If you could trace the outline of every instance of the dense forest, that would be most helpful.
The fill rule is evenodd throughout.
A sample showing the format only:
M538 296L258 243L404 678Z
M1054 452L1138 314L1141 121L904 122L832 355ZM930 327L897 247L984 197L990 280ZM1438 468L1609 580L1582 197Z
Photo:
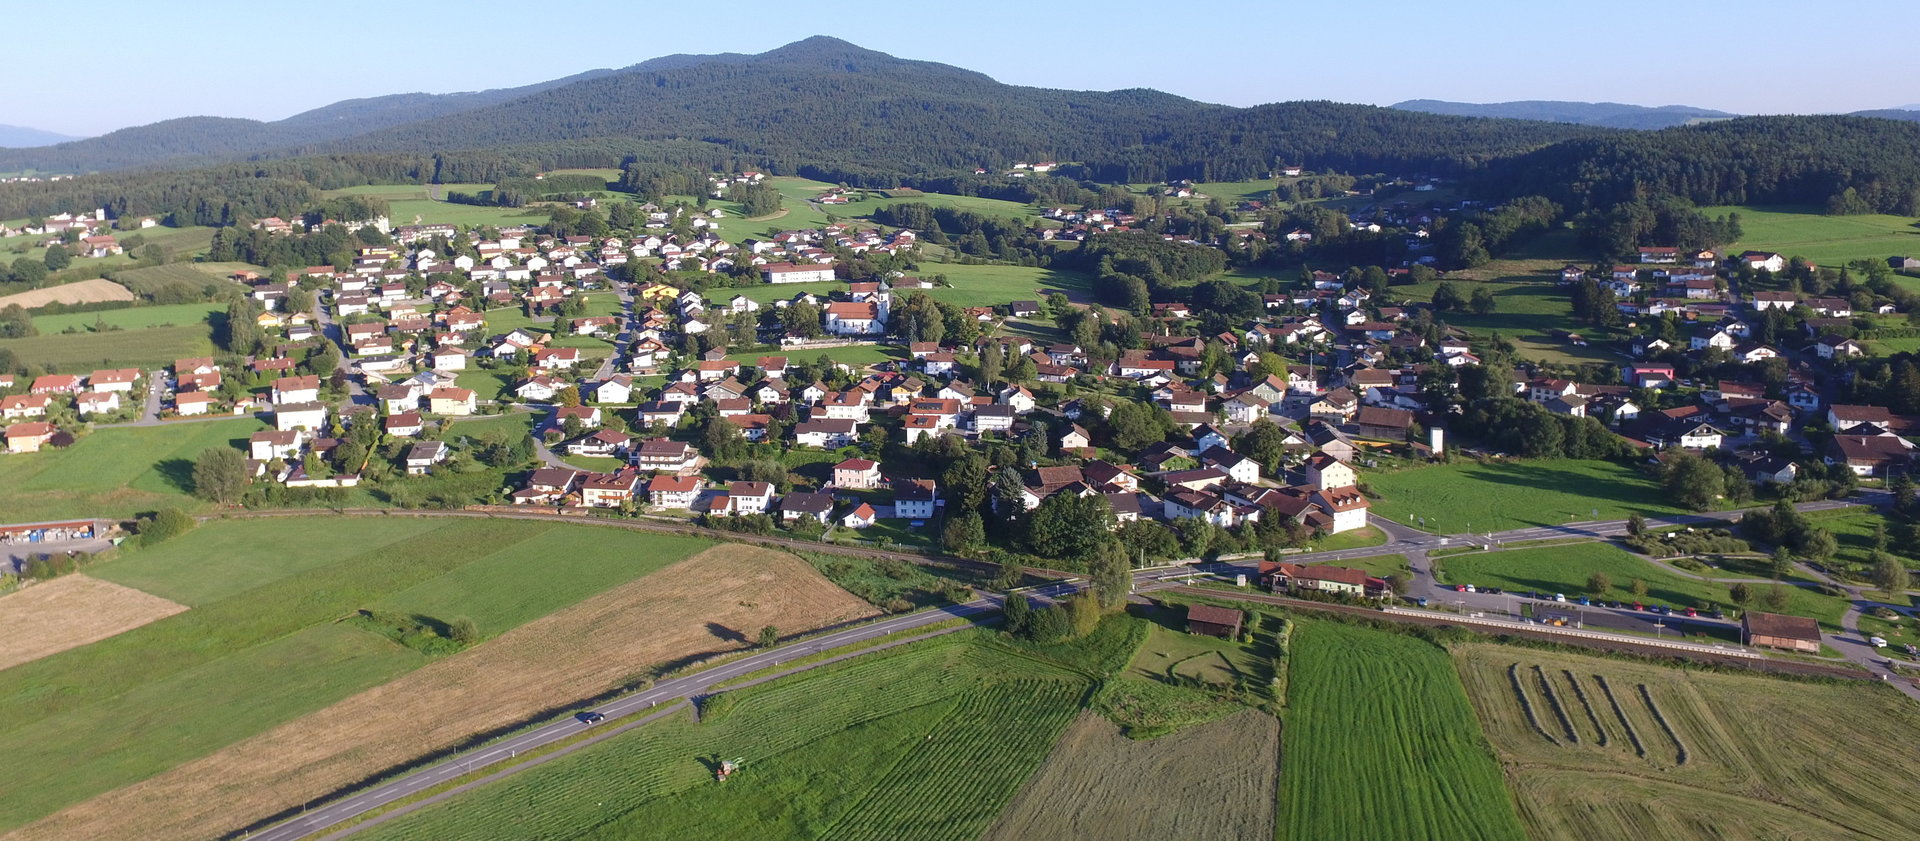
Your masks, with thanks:
M1600 208L1662 195L1679 196L1699 205L1748 204L1812 204L1836 213L1878 212L1920 216L1920 124L1849 116L1755 117L1646 133L1619 133L1564 141L1503 160L1482 170L1473 181L1493 196L1543 195L1575 211Z

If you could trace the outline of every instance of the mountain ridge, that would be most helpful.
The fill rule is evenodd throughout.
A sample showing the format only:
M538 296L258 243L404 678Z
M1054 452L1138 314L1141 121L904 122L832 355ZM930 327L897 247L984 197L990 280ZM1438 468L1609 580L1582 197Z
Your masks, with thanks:
M1684 105L1646 106L1609 102L1592 102L1549 100L1527 100L1490 103L1470 103L1428 99L1415 99L1392 104L1389 108L1455 116L1486 117L1535 120L1633 130L1651 130L1686 125L1705 120L1735 118L1738 114Z
M83 139L78 137L26 126L0 124L0 148L30 148L46 146Z

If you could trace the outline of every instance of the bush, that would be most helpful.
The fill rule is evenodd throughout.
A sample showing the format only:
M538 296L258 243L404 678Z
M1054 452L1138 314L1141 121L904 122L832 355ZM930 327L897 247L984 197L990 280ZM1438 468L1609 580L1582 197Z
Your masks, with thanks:
M154 545L182 534L192 529L195 524L193 518L177 508L167 508L155 513L151 517L139 520L136 526L136 532L143 546Z

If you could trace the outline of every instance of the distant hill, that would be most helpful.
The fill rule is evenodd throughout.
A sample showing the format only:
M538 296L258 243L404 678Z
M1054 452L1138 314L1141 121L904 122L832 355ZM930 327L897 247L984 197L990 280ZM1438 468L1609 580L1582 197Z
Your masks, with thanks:
M1151 90L1088 92L1010 86L964 68L898 58L828 37L814 37L756 55L666 56L614 71L598 71L522 88L454 95L407 94L338 103L274 123L197 118L169 121L39 150L0 151L0 170L87 171L269 157L366 153L402 155L516 148L622 150L693 141L714 154L789 173L807 167L837 180L1006 166L1021 160L1082 161L1093 167L1081 174L1120 183L1168 179L1231 180L1260 177L1283 161L1346 171L1416 170L1444 173L1466 169L1489 157L1518 153L1599 129L1515 121L1475 120L1326 102L1299 102L1244 108L1206 104ZM549 156L543 161L581 161L585 155ZM721 165L732 161L701 160L681 165Z
M1849 116L1871 117L1916 122L1920 122L1920 106L1910 106L1894 109L1878 109L1854 112Z
M0 124L0 147L11 148L24 148L46 146L79 139L71 136L29 127Z
M1456 116L1487 117L1534 120L1637 130L1651 130L1691 124L1698 121L1731 118L1739 115L1714 110L1678 105L1651 107L1626 104L1561 101L1521 101L1481 104L1426 100L1410 100L1389 106L1395 109Z

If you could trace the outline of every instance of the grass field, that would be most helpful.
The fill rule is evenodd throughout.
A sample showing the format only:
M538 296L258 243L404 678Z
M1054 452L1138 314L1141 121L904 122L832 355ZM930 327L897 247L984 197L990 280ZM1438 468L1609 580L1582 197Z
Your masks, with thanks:
M786 349L742 352L728 355L727 359L750 366L755 365L759 358L767 356L787 356L791 362L804 362L811 363L823 355L837 363L861 366L905 359L909 356L903 347L895 345L851 345L820 349Z
M758 628L772 623L791 635L871 615L875 609L834 586L790 554L723 543L679 563L616 585L489 641L133 786L81 805L22 833L27 838L125 837L188 839L216 837L305 799L318 797L400 763L456 745L476 734L509 728L573 699L597 696L645 671L743 647ZM543 535L538 557L560 557L583 548L564 542L576 534L607 540L589 553L598 559L586 565L541 563L533 572L515 573L483 560L402 594L394 601L417 607L426 591L449 593L448 578L481 585L475 603L490 603L518 586L515 576L566 575L578 569L602 583L597 567L651 568L660 549L650 536L605 529L564 529ZM553 592L545 583L529 586L534 592Z
M206 448L243 445L252 432L268 427L252 416L222 420L181 422L152 427L118 427L98 429L65 449L48 449L37 453L0 456L0 510L8 522L87 517L126 517L170 505L197 511L205 504L189 495L192 463Z
M1092 714L1083 714L1055 745L1046 762L984 837L982 841L1023 841L1035 838L1081 838L1094 826L1106 841L1163 841L1176 838L1197 841L1236 841L1272 838L1279 727L1272 715L1245 709L1230 717L1147 741L1127 739L1116 726Z
M97 794L139 781L395 678L426 663L428 657L338 619L362 608L386 605L413 612L442 611L434 620L471 616L485 635L496 634L616 583L638 577L709 545L704 541L594 530L595 541L578 535L584 528L518 521L428 521L413 528L374 524L367 543L351 539L357 519L215 522L148 553L97 566L89 573L116 583L142 582L195 608L107 639L0 671L0 753L59 772L16 781L0 810L0 828L14 828ZM253 555L296 557L288 570L260 560L208 560L211 547L232 552L243 545ZM281 544L340 544L340 548L282 551ZM204 568L203 563L224 564L226 574Z
M1388 536L1380 530L1371 526L1321 537L1314 542L1313 549L1317 551L1331 551L1378 546L1388 542Z
M1530 837L1539 841L1609 841L1626 838L1658 838L1679 841L1742 838L1911 838L1920 822L1920 803L1900 793L1919 768L1906 740L1894 736L1920 724L1920 714L1909 700L1888 689L1855 684L1802 683L1752 675L1678 669L1574 654L1470 643L1453 652L1462 680L1505 770Z
M1648 583L1647 603L1681 607L1715 607L1735 609L1725 584L1686 578L1655 565L1607 543L1591 542L1563 545L1445 557L1438 565L1443 581L1497 587L1510 590L1557 592L1570 596L1587 595L1587 579L1595 572L1607 574L1614 588L1603 598L1631 602L1630 581L1637 578ZM1788 587L1787 613L1817 618L1829 631L1837 631L1846 601L1808 588ZM1750 584L1756 592L1768 585Z
M1466 460L1389 472L1368 472L1363 479L1373 500L1372 513L1407 525L1411 517L1426 518L1425 530L1443 533L1485 532L1536 526L1563 525L1571 521L1622 519L1635 512L1650 516L1680 513L1665 500L1662 489L1630 466L1604 461L1544 459L1482 463Z
M184 304L138 307L90 312L35 316L32 321L41 334L55 334L67 329L88 330L101 323L130 332L146 328L193 325L204 325L210 313L226 311L223 305L211 303Z
M1398 841L1527 838L1447 652L1427 642L1384 631L1322 622L1303 622L1293 636L1286 738L1281 762L1279 841L1339 841L1343 839L1394 839Z
M1075 272L997 264L977 265L934 263L921 263L918 273L923 277L945 275L951 286L919 290L936 300L959 306L997 306L1016 300L1041 300L1048 292L1058 291L1077 301L1087 300L1090 295L1091 277ZM846 291L848 284L841 282L821 283L759 284L743 287L719 287L706 290L705 297L716 303L725 303L737 294L765 305L806 292L819 296Z
M725 826L727 837L745 839L972 839L984 831L1044 756L1079 707L1088 678L971 641L963 636L867 657L741 692L726 711L697 724L681 715L635 731L365 833L374 840L497 838L503 828L522 839L693 838ZM744 769L723 787L712 783L712 765L720 758L745 760Z
M0 348L11 350L21 362L63 372L75 372L102 367L157 367L178 358L212 355L215 351L209 326L203 322L107 333L47 334L26 338L0 339ZM99 314L86 314L89 319Z
M1245 647L1234 642L1203 635L1191 634L1156 623L1151 626L1146 640L1128 664L1128 672L1141 677L1170 683L1179 678L1196 678L1211 685L1231 686L1241 682L1257 683L1265 679L1262 667Z
M1840 267L1853 260L1868 259L1880 262L1891 256L1908 256L1920 251L1920 229L1913 218L1885 215L1828 216L1811 207L1775 206L1765 207L1726 206L1703 208L1705 214L1716 216L1731 212L1739 214L1743 235L1741 241L1727 247L1728 254L1748 250L1773 251L1789 257L1802 257L1823 266Z
M1456 278L1451 282L1464 298L1483 285L1494 292L1496 311L1482 316L1462 309L1441 314L1439 320L1469 332L1475 341L1488 341L1495 332L1515 344L1521 357L1542 361L1570 363L1604 361L1612 358L1599 346L1600 332L1574 319L1567 291L1556 286L1559 262L1552 262L1551 274L1542 273L1541 266L1550 265L1542 260L1499 261L1472 271L1486 273L1484 284ZM1394 298L1428 303L1439 282L1390 287L1387 294ZM1586 347L1575 346L1550 334L1555 330L1579 333L1593 343Z

